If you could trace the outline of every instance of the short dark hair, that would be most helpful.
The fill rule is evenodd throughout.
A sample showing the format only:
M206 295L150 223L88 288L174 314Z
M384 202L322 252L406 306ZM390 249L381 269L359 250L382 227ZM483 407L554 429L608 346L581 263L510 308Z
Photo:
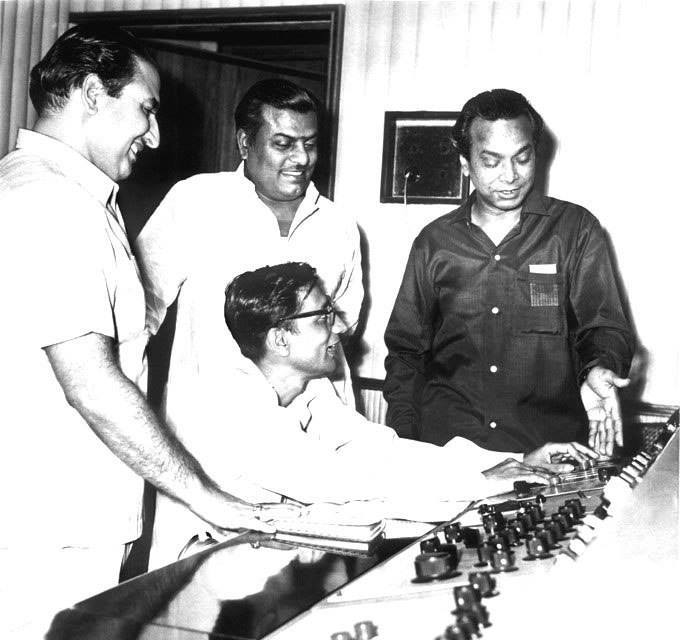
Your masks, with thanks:
M453 128L453 138L459 153L468 160L470 156L471 140L470 130L474 119L478 117L489 121L514 119L525 115L532 125L534 146L537 147L543 131L543 119L522 94L508 89L494 89L480 93L466 102Z
M86 77L90 74L98 75L109 96L118 97L126 85L132 81L138 68L138 60L143 60L155 66L155 62L144 45L128 32L116 27L89 25L78 25L68 30L58 38L41 61L34 66L30 75L29 96L39 116L49 111L57 111L65 105L71 91L81 87Z
M262 112L262 105L268 105L277 109L286 109L301 113L314 113L320 119L321 105L312 92L286 79L273 78L260 81L251 86L237 105L234 117L236 131L243 130L249 139L253 139L263 123Z
M292 262L277 265L262 267L253 271L246 272L233 279L226 289L224 312L226 323L243 355L256 362L262 359L267 332L274 327L283 327L293 331L293 320L282 320L297 313L304 299L320 281L316 270L306 263Z

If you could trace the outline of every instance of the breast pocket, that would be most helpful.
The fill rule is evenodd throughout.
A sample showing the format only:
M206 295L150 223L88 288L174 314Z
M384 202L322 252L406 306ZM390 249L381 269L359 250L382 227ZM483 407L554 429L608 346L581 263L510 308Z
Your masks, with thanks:
M562 276L558 274L544 274L530 273L517 276L514 296L515 310L515 335L535 334L563 335L566 327L564 304L564 285Z

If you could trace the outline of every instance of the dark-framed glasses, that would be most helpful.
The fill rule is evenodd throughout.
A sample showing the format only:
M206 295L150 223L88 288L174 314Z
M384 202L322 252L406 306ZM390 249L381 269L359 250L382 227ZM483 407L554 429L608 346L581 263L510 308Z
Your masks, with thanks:
M291 315L281 319L280 322L291 320L317 316L324 316L325 323L328 327L332 327L334 325L337 314L337 310L331 301L328 301L323 308Z

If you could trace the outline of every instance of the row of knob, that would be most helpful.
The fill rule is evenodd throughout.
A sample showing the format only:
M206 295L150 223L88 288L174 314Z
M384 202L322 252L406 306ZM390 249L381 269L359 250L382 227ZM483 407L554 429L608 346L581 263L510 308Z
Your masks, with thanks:
M476 548L478 559L476 567L490 567L494 573L515 571L515 549L524 543L526 550L525 560L535 560L553 557L551 551L559 549L560 545L581 521L585 514L585 509L579 499L569 499L547 518L542 507L544 499L541 495L534 503L523 503L513 518L507 519L500 510L485 504L481 509L483 529L460 527L459 523L451 523L442 530L447 543L442 543L437 535L420 542L420 553L414 561L416 574L415 582L449 579L460 575L457 569L460 558L456 542L464 542L466 547Z

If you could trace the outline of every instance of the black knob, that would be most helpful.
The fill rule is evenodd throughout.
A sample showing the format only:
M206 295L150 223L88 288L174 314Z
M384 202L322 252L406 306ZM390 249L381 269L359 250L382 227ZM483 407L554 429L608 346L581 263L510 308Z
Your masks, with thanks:
M488 611L486 607L480 603L477 603L470 606L470 608L463 611L456 611L455 614L456 615L460 625L463 626L462 622L466 618L471 620L474 624L476 630L475 632L477 636L481 635L479 632L479 625L486 627L490 626Z
M551 519L559 524L565 533L573 531L573 527L570 526L568 521L565 515L561 513L554 513L551 515Z
M515 529L507 528L501 531L497 534L504 539L509 547L513 546L517 546L521 543L519 541L519 537Z
M529 514L523 513L517 513L517 520L522 523L523 526L527 533L531 531L535 528L535 523L533 519Z
M553 532L548 529L542 528L537 530L537 534L544 542L547 548L551 550L554 549L559 548L557 541Z
M436 537L429 538L420 542L420 547L421 553L431 553L440 551L441 544L439 538L435 536Z
M465 610L470 608L481 601L481 593L475 589L473 585L469 584L465 584L463 585L455 586L453 589L454 600L456 605L456 610Z
M529 561L538 559L542 559L551 557L548 546L547 546L545 541L540 535L534 534L526 540L526 545L527 555L524 559Z
M586 515L586 510L580 499L576 498L567 499L565 503L567 506L571 506L575 507L579 518L581 518Z
M468 573L468 579L471 586L480 593L481 597L490 597L497 595L496 586L496 581L489 571L477 571Z
M488 544L492 546L494 549L501 550L509 550L509 545L506 539L499 535L498 535L488 537Z
M514 553L507 550L501 550L495 549L491 555L490 562L494 573L501 572L507 572L516 570Z
M524 522L516 518L508 521L507 529L515 532L518 538L522 538L527 537L528 531Z
M482 523L483 527L487 534L495 534L499 529L498 525L492 514L488 513L482 516Z
M452 572L451 559L450 553L439 552L422 554L417 556L414 562L417 581L427 581L449 577Z
M578 518L576 518L571 510L567 507L563 505L558 508L558 513L564 515L568 524L571 530L578 522Z
M451 543L458 542L462 541L461 526L459 522L447 524L444 528L444 535L447 542Z
M483 536L481 531L479 529L471 527L465 527L461 529L462 540L467 548L473 548L477 547L482 544L483 540Z
M480 624L475 615L473 615L469 612L465 611L463 612L456 612L456 619L458 627L466 632L470 638L477 637L479 636L479 628Z
M378 629L376 625L371 621L361 621L354 625L356 636L356 640L370 640L378 635Z

